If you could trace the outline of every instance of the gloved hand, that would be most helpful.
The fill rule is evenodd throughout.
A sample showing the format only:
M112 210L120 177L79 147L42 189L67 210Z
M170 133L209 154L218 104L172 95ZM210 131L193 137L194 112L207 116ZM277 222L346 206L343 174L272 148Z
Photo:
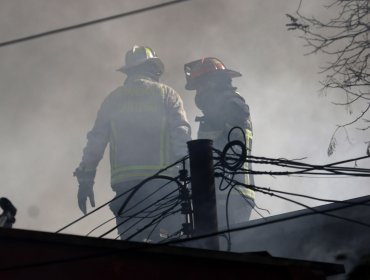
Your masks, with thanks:
M90 201L90 205L93 207L95 207L95 202L93 189L93 185L91 184L82 184L84 185L79 185L79 188L77 196L78 200L78 204L81 211L85 214L87 213L86 208L86 203L88 197Z
M78 205L81 211L85 214L87 213L86 208L86 204L87 198L89 198L91 206L95 208L95 202L93 189L95 174L96 174L96 170L86 170L80 167L78 167L72 175L76 176L79 184L79 188L77 196L78 200Z

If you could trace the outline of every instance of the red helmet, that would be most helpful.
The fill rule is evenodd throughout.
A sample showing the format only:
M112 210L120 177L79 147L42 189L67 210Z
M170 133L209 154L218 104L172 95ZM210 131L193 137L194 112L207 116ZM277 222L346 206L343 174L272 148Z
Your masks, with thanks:
M198 81L202 78L212 73L219 72L223 72L231 78L240 77L241 73L232 70L226 69L225 65L219 59L215 58L208 57L201 59L185 64L184 66L184 70L186 77L186 84L185 88L188 90L195 90L195 86Z

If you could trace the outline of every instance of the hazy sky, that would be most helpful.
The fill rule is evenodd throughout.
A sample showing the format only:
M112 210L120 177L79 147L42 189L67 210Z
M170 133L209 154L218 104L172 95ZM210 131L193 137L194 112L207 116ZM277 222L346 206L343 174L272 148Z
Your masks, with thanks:
M365 155L366 142L370 135L351 129L351 145L341 137L335 154L328 159L326 152L331 135L337 124L350 120L345 110L332 105L335 95L319 96L319 65L326 59L317 55L305 56L304 42L293 33L286 31L287 13L294 14L299 0L270 1L264 0L193 0L168 7L68 32L0 48L0 174L1 196L8 197L18 209L16 227L49 231L54 231L80 216L76 198L77 183L72 174L80 161L86 141L86 134L91 128L101 103L108 94L123 82L125 76L115 70L123 64L125 52L135 44L150 45L163 60L166 70L162 80L177 90L182 95L195 137L198 125L193 121L198 112L193 102L194 92L185 91L184 63L206 56L217 56L230 68L242 73L243 77L235 79L234 83L250 107L254 130L253 155L294 159L306 157L305 162L322 164ZM156 4L164 1L72 0L0 0L0 42ZM276 178L262 176L256 178L256 185L335 199L345 199L369 194L368 179L354 178L335 179L323 178ZM114 196L110 188L110 171L106 154L98 169L95 187L96 201L99 206ZM296 205L258 194L256 204L271 211L270 215L301 209ZM325 14L323 8L316 1L304 6L305 12ZM79 234L87 233L84 226L76 226L69 231ZM108 209L98 217L102 221L111 215ZM368 160L357 163L359 167L370 168ZM319 205L314 201L303 201L310 205Z

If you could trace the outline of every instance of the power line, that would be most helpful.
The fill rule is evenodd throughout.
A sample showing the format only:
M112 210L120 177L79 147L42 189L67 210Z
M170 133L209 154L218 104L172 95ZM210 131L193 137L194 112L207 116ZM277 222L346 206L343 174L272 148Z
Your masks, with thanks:
M128 12L118 14L98 19L85 22L78 24L60 28L28 36L3 42L0 43L0 47L2 47L19 43L39 38L44 37L51 35L85 27L116 19L133 15L157 9L187 1L190 0L174 0L176 1L171 1L139 9Z
M366 223L353 219L336 215L317 210L314 208L302 203L297 201L277 194L272 192L267 192L260 190L256 189L256 191L272 196L288 201L301 206L316 213L326 216L339 219L345 221L352 223L357 224L370 228L370 224Z
M190 237L181 239L177 239L160 243L132 243L132 247L127 248L123 249L115 249L107 252L92 254L88 254L84 256L80 256L76 257L60 259L50 261L42 262L38 262L20 265L16 265L2 268L0 268L0 271L7 271L16 270L35 267L39 267L64 263L80 261L90 259L98 258L121 253L123 252L136 251L138 250L164 246L168 245L179 244L191 241L207 238L218 235L228 233L241 231L268 225L278 223L284 222L289 220L293 220L305 217L334 211L349 208L355 206L355 204L349 204L345 205L342 205L328 209L323 210L314 212L307 212L296 214L291 216L283 217L258 223L254 223L250 225L247 225L220 231L214 232L207 234ZM369 203L370 199L367 199L361 202L364 203Z
M175 244L187 242L202 239L211 237L222 234L236 232L264 226L271 224L278 223L301 218L305 217L334 211L349 208L356 205L350 205L342 205L328 209L317 211L299 213L294 215L282 217L280 218L268 220L260 223L254 223L250 225L247 225L228 229L201 235L170 241L162 243L160 244ZM370 199L366 199L363 203L367 203L370 202ZM157 245L156 243L151 245Z
M260 175L283 176L299 175L303 174L310 175L320 175L341 176L364 177L370 177L370 169L350 167L342 167L337 165L370 158L368 155L360 157L332 163L324 165L315 165L283 159L277 159L262 157L236 155L236 154L230 156L225 152L226 146L220 157L215 157L215 159L220 161L215 166L216 171L221 168L222 172L225 172L229 174L249 174ZM299 169L296 171L257 171L250 169L242 168L238 168L239 172L232 166L242 162L247 163L274 165L283 168ZM231 142L227 145L232 149L235 145ZM236 162L231 165L227 162L229 161ZM239 145L241 148L240 142L239 141ZM232 142L238 142L237 140Z
M100 239L113 231L118 228L125 223L129 221L134 217L137 217L137 215L147 210L151 207L156 205L159 201L171 195L177 191L173 191L162 198L152 203L146 207L142 209L139 209L136 213L132 215L133 217L129 217L123 221L117 224L117 225L110 229L106 232L99 236ZM136 222L138 223L149 217L155 210L154 211L152 210L151 212L147 213L147 215L143 217L138 217L139 219L140 220Z
M281 193L290 195L303 197L322 201L340 203L352 206L365 205L358 203L353 203L344 201L326 200L310 196L280 191L276 191L269 188L258 187L253 185L249 185L245 184L233 179L225 179L230 182L235 183L235 187L239 185L244 187L261 193L279 198L296 204L314 212L322 215L331 217L343 220L349 222L361 225L370 228L370 224L349 218L339 216L321 211L302 203L292 199L276 194L277 193ZM368 206L368 204L364 204L366 205Z
M118 199L137 188L151 180L162 177L159 174L173 167L187 159L188 159L188 155L179 160L165 167L157 172L153 175L145 179L138 184L130 188L126 191L110 200L88 213L73 221L56 231L55 233L59 233L80 221L86 218L101 209L106 206L110 203Z
M97 226L86 234L88 237L91 233L107 224L118 217L127 218L127 219L118 225L113 228L110 232L117 228L124 223L128 222L129 221L133 218L143 218L141 219L147 218L151 218L150 214L152 214L156 211L161 210L161 206L163 209L163 205L159 205L156 210L153 210L148 213L145 211L159 202L161 200L157 200L157 201L142 209L141 209L137 212L128 216L126 214L125 216L121 215L115 215L111 218L105 221ZM127 211L132 210L132 208L134 208L139 204L144 201L149 197L147 195L147 197L143 199L130 208L124 210ZM160 189L164 187L170 183L172 183L172 181L171 181L158 188ZM140 217L139 213L147 213L144 217ZM174 191L169 194L171 194L177 191ZM128 190L131 192L132 188ZM126 195L129 192L125 192ZM152 193L159 191L157 190ZM167 205L167 204L168 203L164 204Z
M228 165L225 158L230 158L225 154L226 147L221 155L221 161L217 165L216 169L221 169L222 172L217 174L218 176L223 177L228 184L227 184L226 188L220 188L222 191L228 188L232 182L263 193L273 195L276 197L298 204L312 211L316 210L297 201L296 201L277 195L276 193L286 194L291 195L328 202L341 202L333 200L319 198L310 196L280 191L275 191L269 188L263 188L255 186L249 186L224 176L227 174L234 175L240 173L250 173L252 174L259 173L252 170L246 170L243 172L234 171L233 165ZM324 165L314 165L282 159L273 159L257 157L251 157L249 158L258 159L255 163L265 163L285 167L303 169L298 173L313 175L312 170L323 170L329 172L333 172L337 175L342 173L337 171L333 166L357 160L368 158L368 156L336 162ZM189 157L185 157L175 163L159 171L153 176L148 178L129 190L130 191L123 193L125 194L131 191L131 193L123 205L121 209L125 208L127 203L135 192L139 190L145 183L156 178L168 179L170 181L175 181L178 179L176 178L158 175L162 172L170 167L186 160ZM350 171L345 175L352 175L369 176L370 174L369 169L346 167L335 167L341 171ZM58 229L57 233L74 224L89 215L95 212L108 204L109 202L80 218L59 230ZM342 219L350 222L354 222L366 226L370 226L370 225L350 219ZM279 172L273 174L286 175L296 174L296 172ZM120 224L111 229L100 237L104 236L120 226ZM249 161L243 155L236 161ZM229 143L229 148L234 151L233 148L235 141ZM110 221L106 221L88 233L89 234L101 226ZM331 216L337 218L342 218L334 215L326 214L326 216ZM121 224L126 222L133 217L128 217L128 220L124 220ZM270 174L270 172L260 172L263 174ZM148 215L153 214L156 210L148 213ZM225 170L231 168L231 171ZM323 173L327 175L332 173ZM118 198L116 196L112 201ZM361 172L356 174L355 171ZM123 195L122 193L119 197Z
M269 188L259 187L255 187L258 189L259 189L275 193L287 194L288 195L300 197L310 199L319 201L324 202L334 203L351 205L355 206L359 205L364 206L370 206L370 204L359 203L346 201L329 199L326 199L312 196L301 194L289 192L284 191L276 190Z
M118 216L121 216L121 214L126 207L128 203L132 198L132 197L145 183L136 186L135 188L122 204L122 205L118 211ZM168 182L159 187L157 191L163 188L172 182L176 182L177 184L177 178L178 177L174 178L168 176L164 176L158 175L154 178L151 178L151 180L156 179L156 178L168 180ZM156 204L161 200L164 198L168 197L178 190L175 190L155 202L152 203L143 209L141 209L136 213L132 216L135 216L144 211L148 209ZM123 224L130 220L130 216L129 218L121 222L111 229L100 236L98 237L101 238L105 236L113 231ZM153 194L153 193L149 196L148 196L137 203L132 207L127 210L134 208ZM144 181L147 182L149 181Z
M214 232L207 234L190 237L186 238L173 240L161 243L140 243L134 242L131 247L123 249L114 249L107 252L88 254L84 256L71 257L49 261L41 262L37 262L0 268L0 271L7 271L16 270L35 267L39 267L58 264L80 261L90 259L98 258L121 253L125 252L149 249L151 248L164 246L168 245L179 244L186 242L193 241L231 232L236 232L268 225L271 224L283 222L296 219L302 218L306 216L310 216L319 214L343 209L352 207L355 205L343 205L316 212L306 212L286 217L278 218L273 220L269 220L261 223L254 223L250 225L247 225L220 231ZM370 199L366 199L363 203L367 203L370 202Z
M283 159L273 159L257 157L252 157L250 158L258 159L269 164L277 165L289 163L291 168L296 168L303 165L305 170L300 174L308 174L312 175L314 174L306 171L311 170L309 171L317 169L320 170L340 164L346 163L367 158L369 158L369 156L360 157L355 159L351 159L324 165L312 165L304 163L299 163ZM128 193L138 189L147 182L156 178L164 178L157 175L165 170L187 159L189 157L185 157L165 168L159 171L151 177L148 178L119 196L113 199L102 205L86 215L81 217L55 232L58 233L67 228L99 210L111 202ZM275 192L292 195L299 196L311 199L328 202L340 202L333 200L325 199L297 194L279 191L275 191ZM217 174L218 175L224 177L223 174L230 172L226 171L222 164L215 169L220 168L222 172ZM340 169L345 170L347 169L352 172L357 171L357 168L345 167L339 167ZM256 191L272 191L274 190L263 188L257 187ZM250 173L254 174L259 172L251 170L245 170L248 172L240 172L243 173ZM358 169L359 172L365 172L367 173L370 169ZM367 174L353 174L349 173L346 175L351 175L370 176ZM231 174L235 174L240 173L236 171L232 171ZM283 175L293 175L289 172ZM98 228L109 221L107 221L97 227ZM228 186L224 189L227 189L230 183L230 180ZM265 171L260 173L265 174ZM288 167L283 165L282 165L282 167ZM326 171L332 171L331 169ZM270 174L268 171L266 174ZM95 228L91 231L94 231L96 228ZM256 163L261 163L257 161ZM327 175L331 173L326 173ZM239 184L241 182L236 182Z

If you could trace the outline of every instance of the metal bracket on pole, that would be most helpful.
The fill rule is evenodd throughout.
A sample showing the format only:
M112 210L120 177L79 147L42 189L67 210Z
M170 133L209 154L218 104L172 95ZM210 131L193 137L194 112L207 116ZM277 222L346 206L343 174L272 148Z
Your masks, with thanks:
M190 162L191 186L194 218L195 236L213 233L218 231L216 202L215 185L212 149L213 140L201 139L199 140L194 140L187 142L189 152ZM219 249L219 243L218 236L213 236L197 242L200 246L208 249L217 250Z

